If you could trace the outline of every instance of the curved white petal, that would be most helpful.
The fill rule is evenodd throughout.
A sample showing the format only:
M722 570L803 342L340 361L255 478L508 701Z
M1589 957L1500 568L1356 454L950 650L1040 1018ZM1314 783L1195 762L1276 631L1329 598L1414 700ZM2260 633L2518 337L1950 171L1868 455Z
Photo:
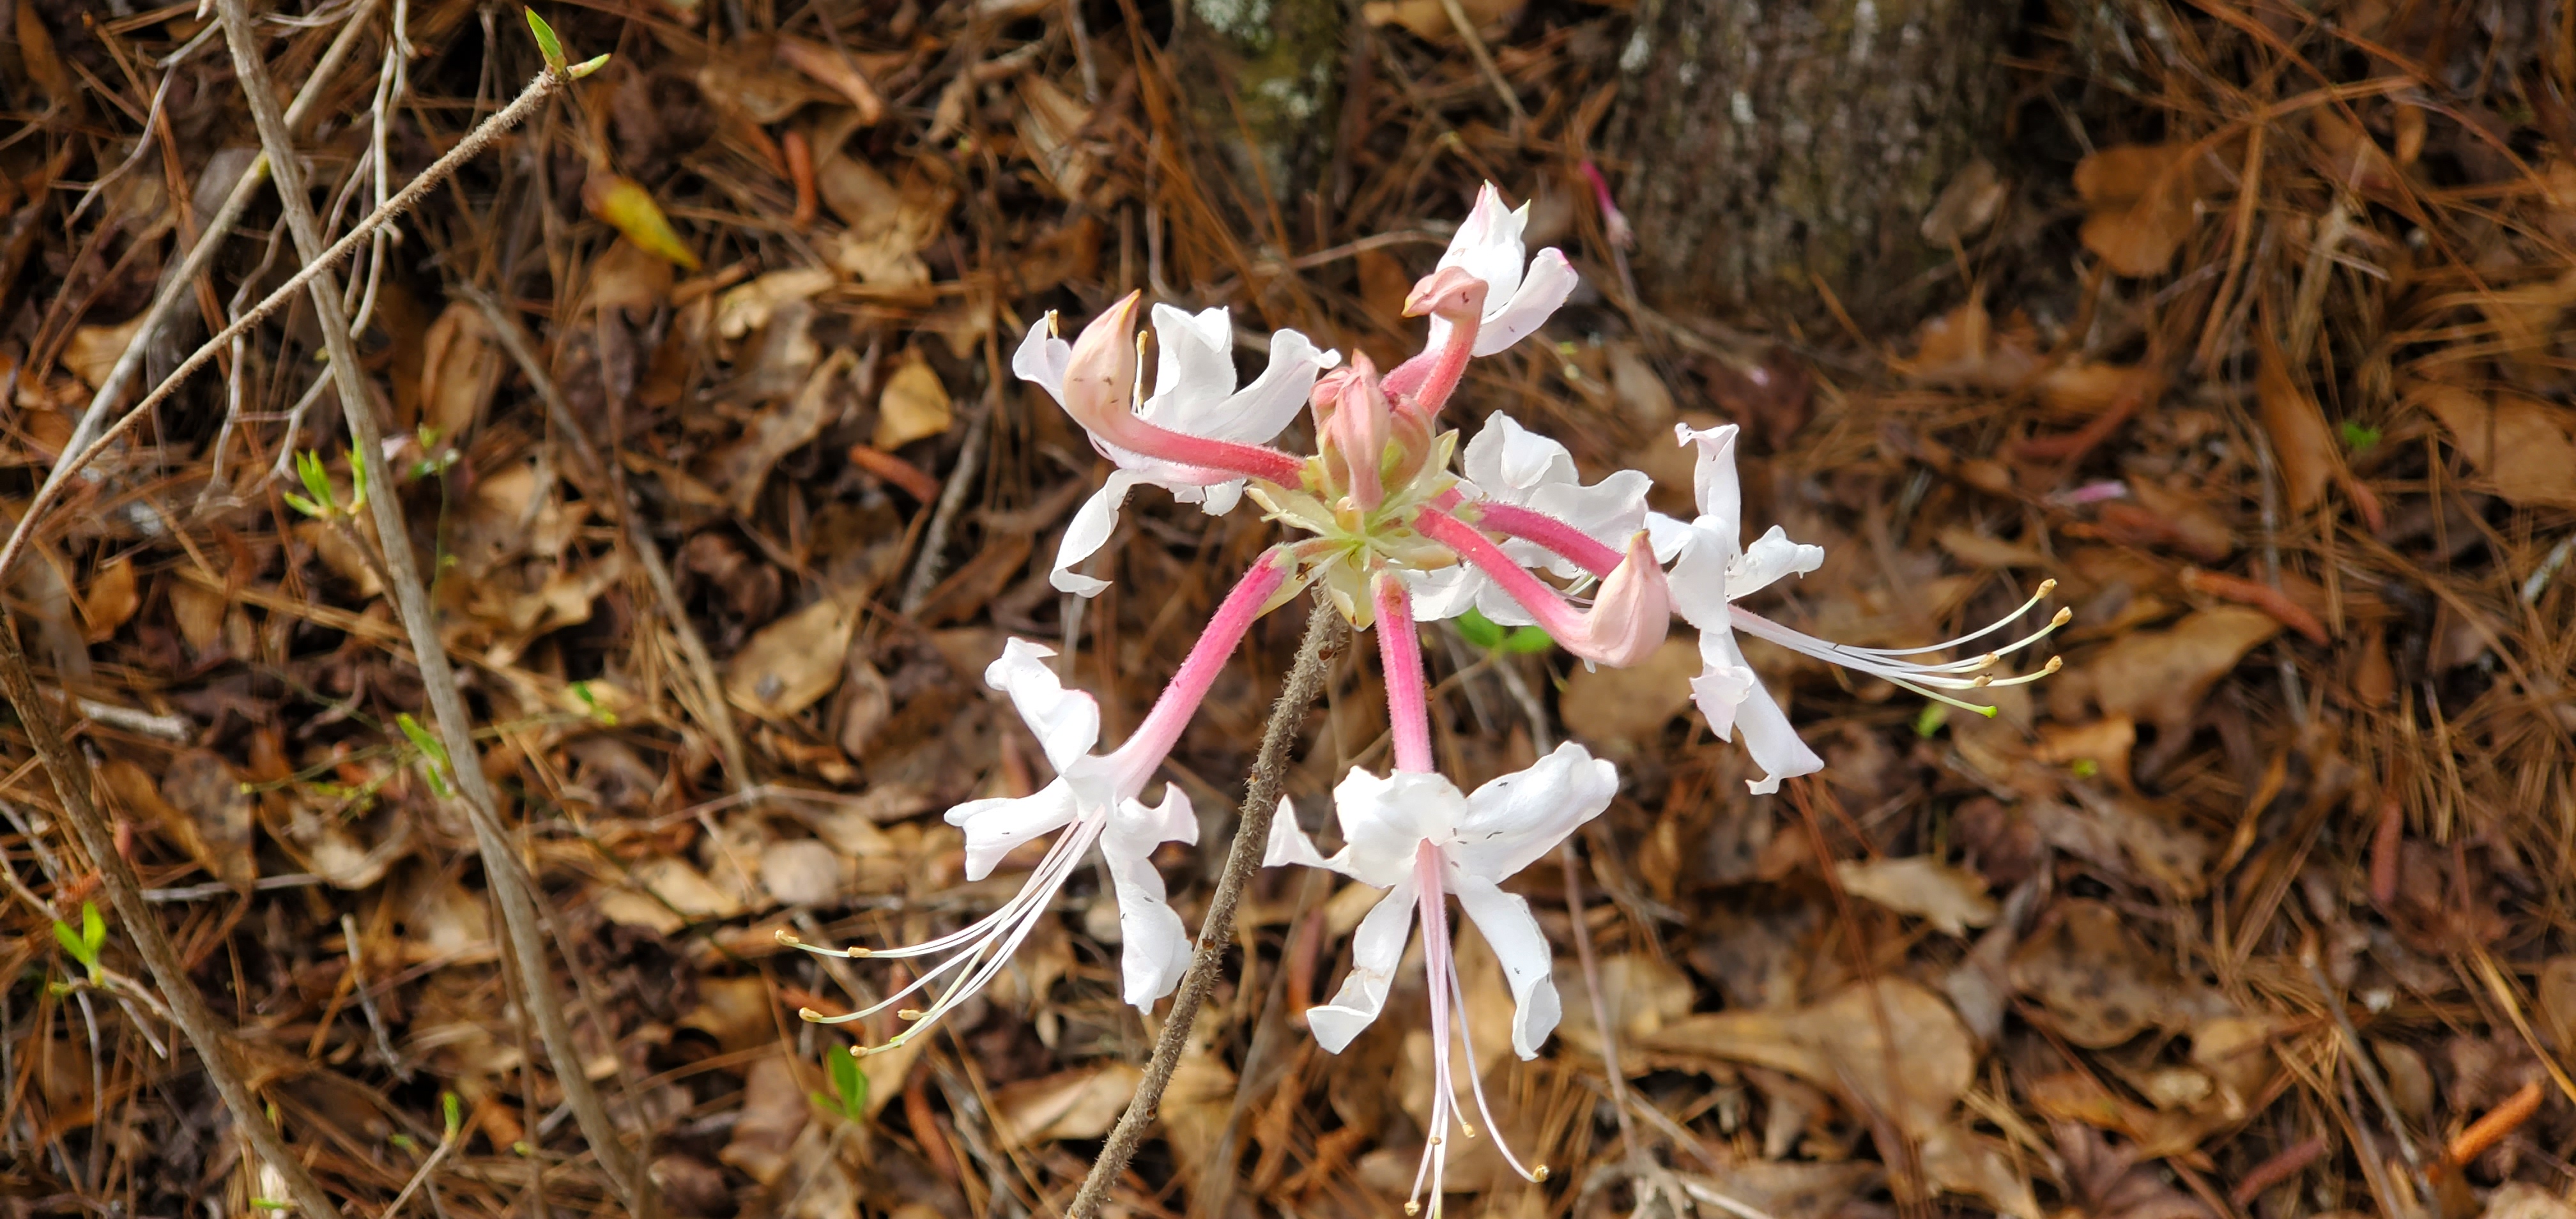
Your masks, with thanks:
M1756 764L1767 773L1760 779L1748 780L1749 789L1756 794L1776 793L1780 780L1821 771L1824 761L1805 744L1771 695L1746 664L1730 631L1702 630L1701 650L1710 667L1694 684L1695 697L1701 693L1703 682L1723 681L1735 700L1732 726L1741 733L1744 746ZM1708 713L1708 702L1701 702L1703 713ZM1713 730L1718 726L1715 716L1710 717Z
M1488 356L1499 352L1539 329L1570 295L1579 278L1561 251L1552 248L1541 251L1530 263L1527 273L1499 311L1489 305L1472 350L1476 356Z
M1022 844L1076 821L1081 810L1071 784L1061 777L1028 797L975 800L953 807L944 818L965 832L965 874L968 880L984 880L1003 857Z
M1669 565L1679 556L1696 535L1690 524L1662 513L1649 510L1643 526L1649 535L1649 542L1658 563Z
M1579 474L1566 447L1551 438L1529 431L1504 411L1494 412L1461 453L1461 469L1485 496L1514 504L1526 504L1528 495L1548 484L1579 482Z
M1738 709L1759 685L1758 676L1742 662L1726 631L1719 628L1701 630L1699 642L1704 667L1702 673L1691 681L1693 698L1717 739L1732 741Z
M1437 267L1462 269L1486 282L1488 289L1486 316L1491 318L1498 303L1512 296L1522 281L1525 247L1522 237L1529 208L1507 209L1494 185L1485 182L1467 218L1460 225Z
M1246 485L1246 479L1237 479L1199 488L1202 494L1198 502L1204 515L1221 516L1232 511L1239 503Z
M1013 373L1021 379L1038 385L1061 405L1064 385L1071 358L1071 344L1054 335L1054 316L1052 312L1031 328L1013 354L1011 365Z
M1725 579L1728 600L1738 599L1757 591L1788 575L1803 575L1817 570L1823 562L1825 552L1821 546L1790 541L1782 527L1774 525L1739 556L1727 566Z
M1453 880L1455 895L1467 917L1473 920L1500 963L1514 998L1513 1048L1520 1059L1531 1060L1561 1019L1561 1001L1552 979L1552 954L1527 900L1480 879L1462 878Z
M1412 875L1417 851L1426 840L1445 840L1468 812L1467 800L1449 780L1439 774L1399 771L1383 778L1355 767L1335 789L1336 815L1344 836L1344 873L1376 887L1389 887Z
M1624 551L1628 540L1646 526L1646 498L1652 486L1651 477L1637 470L1622 469L1587 487L1572 480L1537 487L1524 506L1555 518L1614 551ZM1559 576L1571 578L1582 573L1581 565L1559 558L1547 559L1549 569Z
M1412 615L1417 622L1438 621L1456 617L1478 606L1480 594L1492 586L1492 581L1480 571L1464 562L1431 570L1400 569L1410 585Z
M1409 873L1389 889L1357 927L1352 942L1353 966L1330 1003L1307 1009L1309 1028L1317 1043L1329 1052L1339 1053L1381 1013L1392 977L1409 942L1419 890Z
M1289 328L1272 334L1269 364L1249 385L1214 404L1212 416L1191 430L1196 434L1248 444L1267 444L1289 425L1307 405L1310 391L1321 373L1337 366L1341 360L1337 350L1319 350L1305 335Z
M1158 352L1155 388L1139 415L1167 427L1195 431L1186 417L1188 404L1214 403L1234 391L1233 334L1228 310L1220 305L1194 315L1169 305L1157 303L1151 311Z
M1723 539L1729 558L1740 545L1741 496L1734 451L1738 425L1726 424L1704 430L1692 429L1687 423L1677 423L1674 428L1680 445L1698 448L1694 473L1695 496L1700 515L1696 524Z
M1040 742L1052 766L1061 775L1071 770L1076 761L1087 756L1099 737L1099 713L1096 701L1086 692L1065 690L1052 667L1045 662L1056 654L1053 648L1015 637L1007 641L1002 655L989 665L984 676L991 687L1007 694L1017 711Z
M1050 584L1058 590L1089 598L1109 587L1109 581L1080 574L1073 569L1099 551L1113 535L1125 497L1139 479L1127 470L1113 470L1100 489L1088 498L1069 523L1050 575Z
M1582 746L1568 741L1526 769L1487 782L1466 798L1466 813L1443 852L1456 875L1495 883L1512 876L1554 848L1583 823L1600 814L1617 792L1616 770L1610 763L1593 758Z
M1186 969L1192 949L1180 917L1168 906L1165 882L1149 858L1155 847L1166 841L1196 842L1197 822L1187 795L1176 784L1169 786L1159 808L1132 799L1123 802L1100 837L1099 847L1111 877L1121 925L1122 994L1126 1002L1143 1010L1170 992Z
M1291 802L1283 796L1273 818L1263 862L1264 867L1307 866L1344 873L1346 851L1328 857L1322 854L1297 822Z
M1727 568L1730 545L1704 527L1695 524L1684 528L1688 531L1666 576L1668 597L1676 613L1693 626L1705 632L1727 632L1730 628Z

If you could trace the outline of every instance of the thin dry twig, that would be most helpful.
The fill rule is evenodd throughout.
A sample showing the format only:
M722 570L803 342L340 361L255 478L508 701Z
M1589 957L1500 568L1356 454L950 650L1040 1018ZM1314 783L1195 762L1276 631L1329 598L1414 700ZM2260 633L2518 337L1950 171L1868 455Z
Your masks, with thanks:
M1142 1080L1066 1212L1067 1219L1096 1219L1114 1181L1124 1172L1154 1115L1181 1056L1199 1010L1223 967L1224 956L1233 939L1235 912L1243 890L1263 856L1285 776L1289 750L1303 715L1323 688L1328 648L1342 633L1341 618L1328 599L1316 597L1296 659L1264 729L1233 842L1201 925L1191 964L1180 983Z
M0 691L15 709L81 843L97 867L111 904L161 991L170 1016L197 1052L236 1126L244 1132L260 1157L283 1178L296 1208L308 1216L336 1216L341 1212L275 1126L226 1052L229 1035L189 977L177 951L143 899L141 885L127 860L117 851L114 830L91 798L90 769L63 738L53 709L38 690L18 640L16 617L0 606Z
M499 802L481 765L471 723L410 545L406 521L386 461L364 462L364 477L395 602L411 643L456 790L463 796L491 891L500 908L522 991L565 1097L615 1193L631 1210L640 1204L635 1164L586 1071L548 970L534 894L536 885L508 844L498 813ZM328 253L304 187L289 133L270 86L244 0L216 0L235 67L277 182L291 233L308 264L310 291L351 438L358 452L382 454L382 433L350 333L339 285L325 261ZM551 68L521 96L541 98L570 79Z

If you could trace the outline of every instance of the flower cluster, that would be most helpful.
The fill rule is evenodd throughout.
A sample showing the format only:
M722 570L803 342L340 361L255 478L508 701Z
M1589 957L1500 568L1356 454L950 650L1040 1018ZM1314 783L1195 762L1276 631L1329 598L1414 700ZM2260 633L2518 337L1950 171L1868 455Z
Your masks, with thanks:
M1466 793L1436 770L1418 623L1476 612L1500 624L1535 625L1587 664L1633 665L1663 643L1675 613L1697 631L1703 666L1693 699L1720 739L1741 739L1762 773L1754 792L1822 768L1738 649L1738 632L1964 707L1956 693L2044 676L1994 677L1999 660L2064 624L2065 610L2029 636L1965 659L1931 659L2006 630L2050 591L1985 630L1926 649L1862 649L1812 638L1739 606L1747 595L1822 564L1822 548L1792 542L1778 526L1744 546L1732 426L1676 432L1695 457L1696 517L1685 522L1648 511L1646 474L1624 469L1587 485L1564 447L1495 412L1463 447L1441 416L1473 358L1495 354L1535 331L1572 293L1576 275L1556 249L1528 256L1521 236L1528 209L1508 210L1488 185L1436 268L1411 291L1405 313L1430 319L1424 351L1381 374L1364 355L1344 360L1291 329L1274 333L1264 373L1238 388L1229 313L1151 309L1156 374L1146 392L1135 295L1115 303L1068 342L1049 315L1016 350L1012 368L1060 403L1115 469L1067 529L1051 578L1066 593L1096 595L1108 581L1075 570L1110 538L1126 495L1146 483L1219 515L1248 499L1292 535L1265 553L1233 589L1136 732L1102 755L1095 701L1058 683L1040 645L1014 639L986 672L1040 741L1057 777L1029 797L970 801L947 814L966 833L968 877L981 880L1016 846L1057 834L1019 894L980 921L919 945L840 955L939 959L869 1015L939 985L935 1001L898 1011L915 1037L988 981L1036 925L1071 872L1097 846L1121 912L1124 999L1144 1009L1172 990L1187 963L1188 942L1148 856L1161 842L1194 842L1197 822L1177 785L1152 806L1141 799L1228 657L1260 615L1309 587L1328 597L1355 629L1375 629L1391 720L1392 772L1351 771L1333 791L1342 847L1322 854L1282 802L1264 862L1325 868L1386 892L1354 932L1351 969L1331 1001L1308 1014L1317 1042L1337 1053L1378 1017L1418 924L1433 1028L1434 1108L1409 1214L1427 1191L1438 1206L1448 1134L1472 1135L1452 1083L1456 1061L1487 1130L1496 1130L1474 1063L1447 910L1453 896L1500 961L1514 1001L1513 1050L1533 1058L1560 1017L1550 950L1526 901L1500 886L1606 808L1619 786L1614 767L1573 744ZM1315 449L1301 456L1271 446L1302 409L1311 415ZM1503 1148L1504 1159L1532 1181L1546 1176Z

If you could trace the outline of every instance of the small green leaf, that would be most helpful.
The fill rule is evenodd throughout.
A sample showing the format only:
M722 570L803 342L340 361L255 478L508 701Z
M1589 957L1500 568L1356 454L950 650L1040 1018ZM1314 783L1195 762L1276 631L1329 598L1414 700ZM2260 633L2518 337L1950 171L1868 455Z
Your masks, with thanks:
M446 797L452 793L446 775L452 763L442 743L408 713L400 713L397 717L397 725L414 746L422 753L427 764L423 769L437 796Z
M2384 433L2379 429L2347 420L2340 425L2341 436L2347 447L2357 453L2366 452L2376 446L2384 437Z
M301 514L309 517L320 518L326 514L322 505L292 492L281 492L282 498L289 507Z
M581 79L595 72L609 63L613 55L604 53L580 64L570 66L569 75L575 79Z
M367 492L365 455L359 450L353 447L348 450L348 458L353 480L353 498L349 508L353 512L367 505Z
M311 451L297 453L295 461L300 479L313 501L318 504L336 504L336 495L331 485L320 455Z
M864 1120L868 1095L867 1081L853 1053L833 1053L826 1055L833 1085L839 1100L839 1110L843 1116L854 1122Z
M82 938L89 948L94 960L103 947L107 934L102 915L94 903L84 901L82 911Z
M1503 645L1506 634L1501 627L1488 619L1475 609L1469 608L1454 620L1460 635L1470 644L1482 650L1491 651Z
M458 1136L462 1125L461 1102L456 1092L448 1091L441 1094L442 1113L444 1121L445 1139L452 1141Z
M526 20L537 42L543 59L549 71L561 73L568 72L567 59L560 42L553 30L531 7L525 10Z
M292 1204L285 1201L263 1198L252 1198L249 1203L256 1209L271 1211L283 1211L292 1209Z
M1918 738L1927 740L1937 734L1949 717L1950 708L1944 703L1926 703L1915 717L1913 728Z
M1542 628L1533 625L1516 628L1502 640L1501 650L1507 653L1523 655L1542 653L1555 646L1552 637Z
M2100 766L2094 759L2086 758L2080 758L2073 761L2070 766L2071 773L2078 778L2092 778L2099 774Z
M65 952L86 967L92 963L90 951L77 932L70 925L56 920L52 925L55 938Z

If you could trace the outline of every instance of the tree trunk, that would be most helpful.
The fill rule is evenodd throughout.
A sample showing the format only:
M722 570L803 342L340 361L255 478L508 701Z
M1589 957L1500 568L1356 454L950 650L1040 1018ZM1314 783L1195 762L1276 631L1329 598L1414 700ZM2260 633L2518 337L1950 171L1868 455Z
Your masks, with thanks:
M1865 326L1900 322L1924 304L1895 297L1948 250L1922 237L1922 220L1956 173L1981 155L1995 159L2008 80L1993 59L2014 26L2018 4L2000 0L1651 0L1642 8L1621 153L1628 161L1623 199L1639 237L1633 268L1646 299L1671 308L1813 315L1823 306L1810 275L1823 282Z

